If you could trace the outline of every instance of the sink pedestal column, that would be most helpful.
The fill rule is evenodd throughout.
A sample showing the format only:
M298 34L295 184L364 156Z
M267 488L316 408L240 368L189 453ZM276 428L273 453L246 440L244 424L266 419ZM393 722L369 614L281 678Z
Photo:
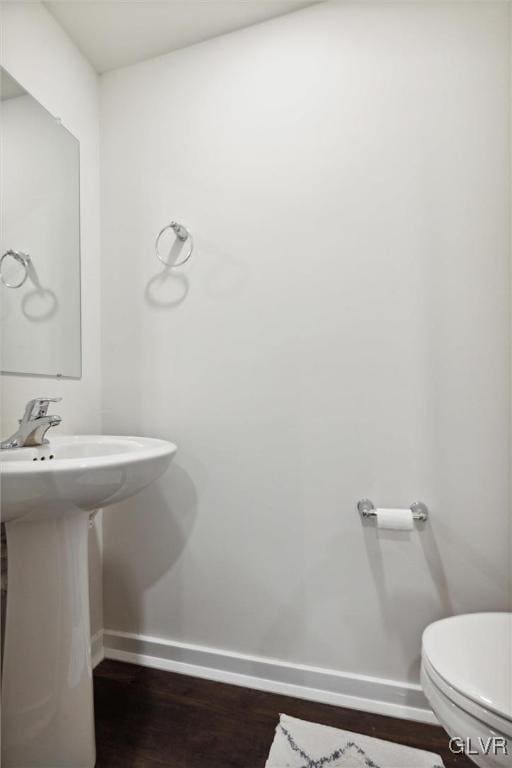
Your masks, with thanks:
M2 767L7 768L93 768L95 761L95 746L90 634L88 578L88 512L66 509L47 516L42 513L36 518L7 522L6 527L8 551L8 589L2 683Z

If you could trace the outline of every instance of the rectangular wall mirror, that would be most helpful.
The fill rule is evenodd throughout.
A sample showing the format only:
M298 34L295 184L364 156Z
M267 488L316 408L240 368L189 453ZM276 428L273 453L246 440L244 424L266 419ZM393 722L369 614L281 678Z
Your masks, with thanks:
M4 70L0 68L2 161L1 168L2 203L1 208L0 315L1 369L3 373L79 378L81 374L80 237L80 200L79 196L80 170L79 142L64 126Z

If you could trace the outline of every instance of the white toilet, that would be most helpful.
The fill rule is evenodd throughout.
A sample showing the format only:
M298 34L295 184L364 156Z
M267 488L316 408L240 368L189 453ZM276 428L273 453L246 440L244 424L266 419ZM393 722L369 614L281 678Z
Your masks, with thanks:
M434 712L452 739L452 750L465 752L480 768L512 768L512 613L480 613L452 617L439 621L429 626L423 634L421 679L424 692Z

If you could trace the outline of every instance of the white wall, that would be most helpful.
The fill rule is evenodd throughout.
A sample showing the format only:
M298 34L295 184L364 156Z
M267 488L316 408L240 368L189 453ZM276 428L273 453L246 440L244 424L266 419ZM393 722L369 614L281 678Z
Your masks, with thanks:
M104 595L106 628L401 681L417 682L421 632L430 621L451 613L504 609L510 605L508 515L510 361L509 356L510 87L508 6L504 3L327 4L102 76L103 363L105 432L157 435L177 442L180 451L164 480L104 516ZM386 507L425 500L433 512L428 526L410 535L381 534L361 523L354 506L363 495ZM151 249L156 232L171 219L185 222L195 235L196 249L190 266L175 275L163 275Z
M36 396L46 395L63 397L57 412L64 418L60 433L92 433L101 431L100 387L100 332L99 169L98 81L94 70L40 2L7 2L1 4L1 63L15 79L51 113L61 118L63 123L80 142L81 167L80 189L81 205L82 313L83 373L80 381L14 376L2 376L1 431L3 436L14 431L26 401ZM99 530L91 538L91 623L93 633L102 627L101 564L99 553Z

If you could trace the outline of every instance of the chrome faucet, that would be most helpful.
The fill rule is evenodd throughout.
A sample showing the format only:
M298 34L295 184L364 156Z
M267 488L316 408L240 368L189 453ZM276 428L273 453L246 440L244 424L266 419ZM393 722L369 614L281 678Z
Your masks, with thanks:
M0 449L8 449L32 446L39 446L50 442L44 437L50 427L56 426L61 423L61 417L57 415L47 415L48 407L51 402L60 402L63 398L36 398L27 403L23 417L19 422L19 427L17 431L6 440L0 443Z

